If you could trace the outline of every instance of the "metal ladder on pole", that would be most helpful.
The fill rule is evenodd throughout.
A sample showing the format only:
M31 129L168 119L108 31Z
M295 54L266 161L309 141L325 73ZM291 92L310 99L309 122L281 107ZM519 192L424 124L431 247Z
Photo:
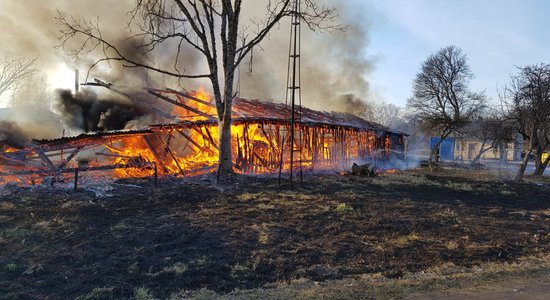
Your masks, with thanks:
M301 182L303 180L302 151L302 144L303 138L301 130L302 112L300 81L301 65L300 61L301 39L301 22L300 18L301 4L301 0L294 0L293 4L293 12L291 20L291 24L289 48L289 56L287 72L287 82L286 101L287 107L290 106L290 134L289 141L290 155L289 178L292 183L294 170L298 168ZM299 131L298 142L296 142L296 132ZM300 155L295 158L295 154Z

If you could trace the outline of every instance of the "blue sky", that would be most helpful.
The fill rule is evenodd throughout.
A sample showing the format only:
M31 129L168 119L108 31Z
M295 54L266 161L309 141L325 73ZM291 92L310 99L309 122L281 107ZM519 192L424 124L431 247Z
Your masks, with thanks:
M375 70L367 76L371 85L372 97L381 99L394 104L405 105L407 99L411 94L412 82L422 63L429 55L448 45L457 45L467 54L471 68L476 77L472 82L472 88L478 90L486 90L486 94L494 100L498 101L497 88L507 83L511 73L515 72L515 66L545 62L550 64L550 1L538 0L464 0L460 1L428 0L350 0L359 8L365 11L365 17L370 18L370 42L364 53L374 61Z

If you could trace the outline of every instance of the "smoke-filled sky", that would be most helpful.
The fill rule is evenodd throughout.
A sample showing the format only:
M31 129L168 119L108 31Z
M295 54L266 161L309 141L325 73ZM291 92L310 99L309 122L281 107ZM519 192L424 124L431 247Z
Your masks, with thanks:
M0 0L0 27L2 31L0 42L3 46L0 50L0 56L17 56L38 57L41 69L46 71L51 88L71 88L74 84L73 70L76 66L84 72L95 57L91 54L88 60L84 59L77 62L68 59L62 51L53 47L59 44L58 40L60 27L54 20L58 10L64 14L95 20L96 16L104 34L111 40L121 40L127 37L125 30L127 11L132 8L133 0L83 0L77 1L55 0L38 1L30 0ZM339 22L350 27L344 32L340 31L329 33L311 33L304 30L302 46L303 63L302 68L302 91L305 104L313 108L332 110L349 110L345 103L341 104L340 97L347 94L352 94L359 99L367 99L369 95L368 74L372 71L373 65L369 58L363 54L368 45L367 19L348 1L327 1L327 5L338 7ZM288 53L289 20L285 20L272 33L269 39L254 51L251 75L247 71L250 60L244 63L241 72L241 97L284 100ZM243 24L248 22L249 18L262 17L265 12L265 0L245 1ZM198 69L204 64L200 56L188 54L186 58L186 69ZM99 76L106 80L123 77L127 73L117 70L120 76ZM156 59L166 59L169 49ZM185 88L191 89L199 87L190 85Z
M496 99L496 86L505 84L515 65L550 62L550 37L545 32L550 24L546 14L550 9L550 2L542 0L475 0L453 1L421 0L324 0L329 5L337 7L341 23L348 26L345 32L311 33L304 30L302 46L302 90L304 104L315 109L336 110L349 110L341 99L367 99L371 101L386 101L403 106L411 93L411 84L423 60L438 49L453 44L463 49L467 55L476 78L473 82L474 88L487 90L488 95ZM124 37L125 15L134 0L81 0L77 1L57 0L0 0L0 57L17 56L38 57L41 69L47 74L51 87L71 88L74 84L73 68L78 67L83 71L91 61L71 62L60 50L56 49L59 28L54 19L57 10L79 17L93 19L97 17L106 35ZM249 61L244 62L241 71L241 97L284 100L288 41L288 24L282 24L261 47L254 51L252 62L252 73L248 75ZM261 11L263 1L248 0L244 12ZM189 55L189 65L197 67L196 56Z

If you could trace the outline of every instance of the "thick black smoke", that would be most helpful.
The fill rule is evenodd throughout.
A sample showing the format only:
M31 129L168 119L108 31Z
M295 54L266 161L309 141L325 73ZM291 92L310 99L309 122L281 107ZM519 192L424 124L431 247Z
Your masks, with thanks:
M130 104L123 103L119 100L115 99L106 99L100 98L92 91L86 89L74 94L69 90L60 89L56 91L56 98L55 103L57 109L61 115L62 121L66 126L75 129L79 129L85 132L92 132L116 130L124 129L128 122L140 118L146 114L143 110Z
M30 143L31 140L22 129L21 127L14 123L9 121L0 121L0 141L4 142L10 145L17 146L24 146Z
M346 94L339 97L338 101L340 104L340 111L354 114L359 115L363 115L369 108L368 109L368 104L363 99L359 98L352 94Z

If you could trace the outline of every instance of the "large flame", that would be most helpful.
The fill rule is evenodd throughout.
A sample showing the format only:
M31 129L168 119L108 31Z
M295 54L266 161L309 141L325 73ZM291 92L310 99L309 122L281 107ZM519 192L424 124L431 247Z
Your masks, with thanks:
M116 178L128 178L175 175L187 176L215 172L219 159L219 134L216 113L216 107L212 97L202 88L193 92L184 92L166 91L177 98L181 105L175 105L171 113L182 121L185 126L173 125L152 126L149 132L123 135L105 142L100 160L86 162L86 166L93 167L103 170L112 168ZM271 173L301 168L341 170L352 164L351 159L358 158L367 158L382 152L390 153L390 135L380 135L373 132L342 128L335 126L307 126L299 123L295 125L294 141L290 140L290 125L281 121L271 122L267 119L258 118L257 121L247 121L235 122L231 127L231 142L234 170L240 173L252 174ZM244 115L245 110L239 111L239 106L233 106L235 115ZM4 148L3 153L13 152L18 149ZM70 167L77 169L81 167L72 161ZM17 181L19 177L9 177L8 181ZM63 149L58 160L63 161ZM0 165L0 173L7 170Z
M152 135L130 137L119 141L119 147L108 147L110 151L120 156L114 163L118 165L127 165L132 168L115 169L115 175L120 178L133 177L144 177L153 175L155 170L161 175L173 174L190 175L213 171L214 167L218 161L218 152L217 147L219 136L216 126L199 126L183 130L169 129L163 129ZM196 100L189 100L182 96L178 95L178 100L185 105L209 115L214 119L215 106L209 94L202 87L198 90L188 94ZM172 114L183 120L190 121L196 121L207 120L207 117L199 115L179 106L174 106ZM171 147L170 143L176 143L182 147Z
M290 126L248 122L231 125L231 145L233 153L233 163L236 173L274 173L280 170L290 170L290 149L293 148L293 168L326 168L333 169L349 165L349 157L366 157L377 152L376 148L390 151L390 136L377 137L374 133L351 131L345 133L351 137L347 141L342 130L329 127L318 128L296 125L295 132L295 140L291 143L289 135ZM108 147L112 152L120 156L114 163L118 165L129 166L115 171L117 177L142 177L154 175L155 169L161 175L193 175L214 172L218 163L218 154L219 134L215 116L216 112L213 98L202 88L197 91L184 95L180 93L175 94L182 106L175 106L171 113L182 120L191 121L211 121L188 127L161 127L153 134L145 136L137 136L121 140L119 147ZM239 114L238 107L233 106L235 112ZM202 112L197 114L191 110Z
M217 125L214 121L211 125L193 126L188 129L165 129L149 136L137 136L124 139L118 142L117 146L106 146L111 152L119 156L113 163L119 165L127 165L133 168L123 168L115 170L115 175L120 178L133 177L146 177L154 174L154 161L156 164L157 172L162 175L173 174L192 175L215 171L218 163L219 134ZM282 145L259 124L240 124L231 126L232 143L235 171L243 173L255 173L274 172L278 166L268 162L276 161L281 154ZM193 99L187 99L178 94L177 99L187 106L200 111L211 116L215 120L215 105L211 96L202 88L189 94ZM204 116L198 115L180 106L174 106L172 114L183 120L194 121L209 120ZM177 148L167 144L177 142Z

